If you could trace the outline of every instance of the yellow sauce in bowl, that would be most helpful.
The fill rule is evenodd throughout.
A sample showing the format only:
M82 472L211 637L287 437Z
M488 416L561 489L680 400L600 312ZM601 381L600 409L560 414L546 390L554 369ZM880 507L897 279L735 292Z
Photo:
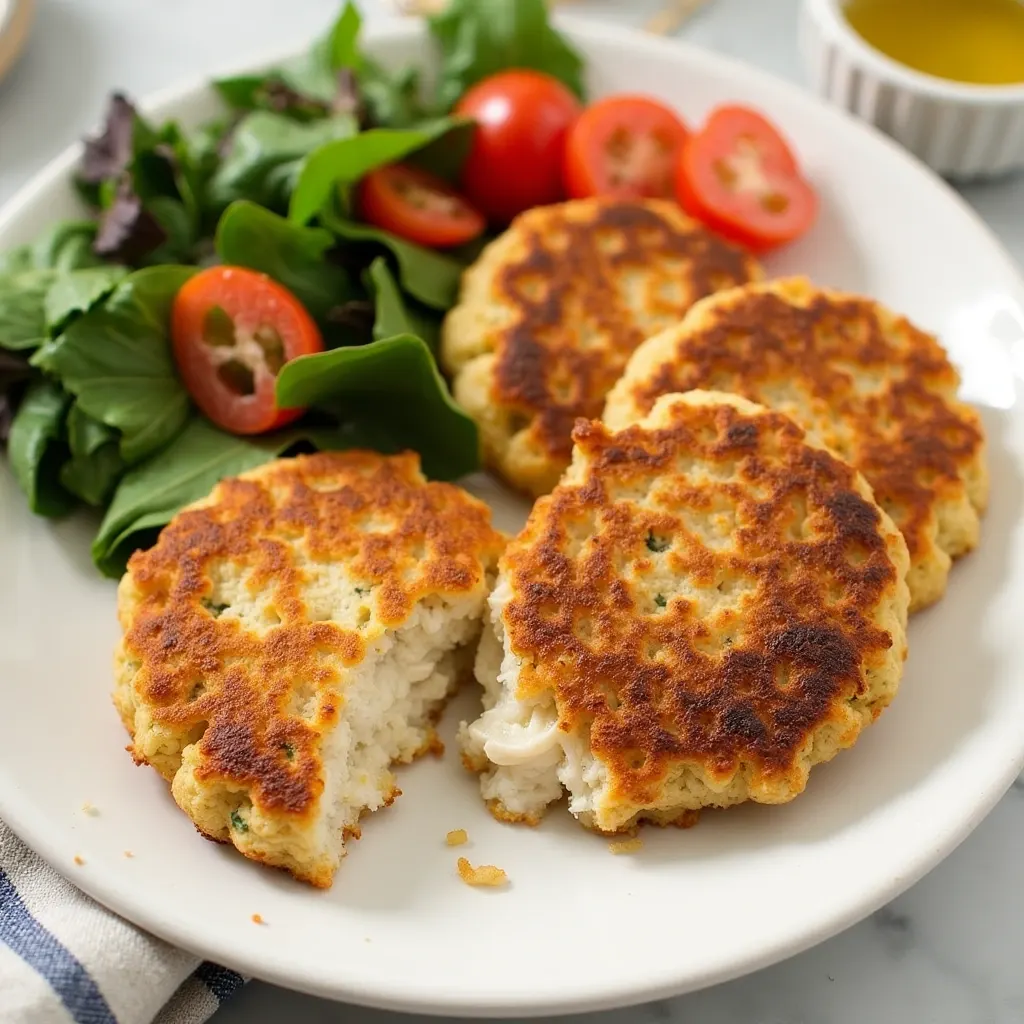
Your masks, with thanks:
M849 0L842 9L848 22L865 41L896 61L921 72L960 82L987 85L1024 84L1024 0Z

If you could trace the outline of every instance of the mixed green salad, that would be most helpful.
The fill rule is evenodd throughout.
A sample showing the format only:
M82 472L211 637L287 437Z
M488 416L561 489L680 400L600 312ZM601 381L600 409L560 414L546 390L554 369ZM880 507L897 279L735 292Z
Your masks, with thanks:
M373 169L403 160L439 179L455 180L468 153L472 122L449 112L470 86L504 67L533 67L580 91L581 60L548 23L544 0L456 0L429 24L441 71L429 95L416 68L389 72L361 50L359 10L349 2L327 34L303 56L268 71L214 82L226 109L221 119L189 132L173 121L152 125L123 94L112 95L102 132L87 141L74 179L88 215L55 226L35 242L0 255L0 441L33 513L57 518L84 504L104 512L91 552L98 569L111 576L183 506L204 496L219 479L247 470L287 452L367 445L382 451L418 449L429 476L452 480L478 468L476 425L454 404L434 359L442 316L454 303L462 270L479 246L439 251L356 219L352 188ZM186 285L213 296L203 330L215 333L224 306L259 307L290 293L302 308L266 338L255 337L276 373L268 421L257 430L232 430L187 383L190 354L171 337L175 301ZM284 289L274 294L237 288L244 271L211 289L196 282L217 267L249 268ZM219 375L244 399L260 397L244 365L222 362ZM304 347L302 327L311 324L320 342Z
M801 237L815 221L817 197L785 139L762 113L733 103L716 108L696 131L671 106L644 94L609 95L584 106L582 58L548 21L545 0L452 0L429 24L439 74L429 90L415 67L391 72L362 50L360 13L351 2L310 52L268 71L214 81L225 110L220 119L189 132L173 121L153 126L120 94L112 95L102 132L86 141L74 181L89 216L57 225L35 242L0 256L0 442L33 512L56 518L84 504L104 513L91 553L101 572L116 577L133 550L148 543L182 507L205 496L217 482L287 453L359 446L386 452L415 449L429 477L454 480L479 468L477 426L453 401L436 360L443 316L456 301L462 273L490 236L529 208L594 196L675 201L706 227L757 253Z

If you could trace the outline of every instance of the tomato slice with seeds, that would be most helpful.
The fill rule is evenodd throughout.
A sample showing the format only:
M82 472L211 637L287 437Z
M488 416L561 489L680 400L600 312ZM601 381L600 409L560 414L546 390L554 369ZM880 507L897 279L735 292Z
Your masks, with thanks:
M261 434L295 421L305 410L278 408L275 395L276 377L285 363L297 357L323 351L324 343L317 325L298 299L287 289L261 273L241 267L216 266L197 273L179 290L171 310L171 333L174 356L184 384L201 411L216 424L229 432L241 435Z
M646 96L616 95L597 102L585 110L569 133L565 160L565 182L568 193L574 198L609 195L627 198L672 197L674 189L674 178L679 152L689 133L685 124L673 110Z
M755 252L764 252L792 241L807 232L817 217L817 195L802 175L793 152L779 132L759 112L743 107L729 106L715 109L702 130L689 138L682 147L677 168L676 182L677 198L686 211L717 232Z
M363 218L369 223L415 243L432 248L447 248L462 245L478 237L485 229L485 219L473 206L442 179L423 170L406 165L394 164L377 169L366 176L360 186L358 205Z

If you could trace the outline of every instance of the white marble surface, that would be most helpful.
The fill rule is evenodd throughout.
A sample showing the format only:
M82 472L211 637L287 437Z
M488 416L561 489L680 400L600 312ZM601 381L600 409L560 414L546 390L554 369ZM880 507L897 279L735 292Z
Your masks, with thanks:
M654 1021L702 1024L1012 1024L1024 1021L1024 892L1019 864L1024 842L1024 782L1019 781L992 814L950 858L914 888L868 920L801 956L747 978L665 1003L582 1018L587 1024ZM300 44L332 16L336 0L41 0L36 31L23 60L0 86L0 203L5 200L52 156L92 124L111 85L139 95L292 41ZM688 39L747 60L784 77L800 80L795 34L796 0L716 0L684 30ZM383 1024L399 1015L342 1007L254 982L215 1017L215 1024L267 1024L288 1020ZM964 190L966 196L1024 265L1024 175L1014 179ZM573 6L581 14L638 24L660 5L660 0L579 0ZM380 17L385 6L382 0L364 0L369 17Z

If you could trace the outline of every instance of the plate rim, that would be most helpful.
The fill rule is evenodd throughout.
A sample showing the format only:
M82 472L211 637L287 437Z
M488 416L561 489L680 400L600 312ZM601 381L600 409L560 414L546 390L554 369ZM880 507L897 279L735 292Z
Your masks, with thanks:
M1001 772L990 780L963 820L933 838L926 848L887 883L852 900L844 913L821 922L819 926L739 958L726 959L696 976L675 968L595 991L592 983L541 1003L508 991L495 995L486 1003L450 991L443 1002L420 986L420 995L406 985L397 996L374 985L361 986L358 979L328 980L312 972L305 976L275 968L272 955L260 962L202 942L195 925L119 896L117 886L91 874L71 875L59 850L59 827L44 809L33 806L17 785L0 785L0 818L64 878L105 907L146 931L190 953L282 987L337 1001L394 1011L467 1017L528 1017L607 1010L685 994L746 975L805 951L848 928L908 889L948 856L990 812L1024 768L1024 744ZM732 72L755 86L760 82L785 93L795 108L810 108L842 122L864 137L867 145L882 146L893 157L916 170L919 182L959 209L960 215L984 238L1014 284L1019 302L1024 306L1024 276L1004 244L962 196L888 136L786 80L741 61L681 40L652 37L632 27L559 14L555 20L575 38L638 52L646 50L693 68ZM274 49L147 94L139 102L140 110L168 115L210 89L211 78L263 68L297 53L295 47ZM81 151L81 142L72 143L35 174L0 208L0 241L23 211L65 180ZM422 25L388 19L365 26L368 44L426 39Z

